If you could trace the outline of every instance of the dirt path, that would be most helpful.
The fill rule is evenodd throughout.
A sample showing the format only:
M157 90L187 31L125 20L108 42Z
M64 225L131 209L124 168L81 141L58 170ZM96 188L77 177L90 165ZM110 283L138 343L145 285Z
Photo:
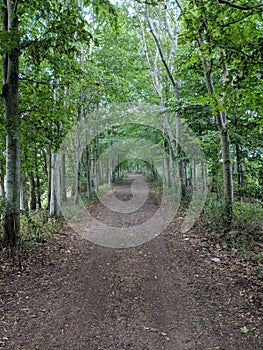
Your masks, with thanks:
M262 310L258 300L249 299L250 292L259 287L255 282L231 269L224 256L220 256L220 262L214 262L204 241L194 230L186 236L181 234L175 221L162 235L140 246L127 249L113 249L99 246L82 239L70 229L63 235L56 235L53 244L40 251L36 252L28 257L29 271L19 274L3 274L0 283L1 291L0 347L7 349L39 349L136 350L259 350L263 348L262 325ZM130 225L154 214L160 203L160 199L151 187L149 197L141 209L132 214L121 214L104 209L101 204L95 203L91 208L94 216L109 224ZM132 179L127 179L116 190L116 196L121 200L127 201L130 197L130 188Z

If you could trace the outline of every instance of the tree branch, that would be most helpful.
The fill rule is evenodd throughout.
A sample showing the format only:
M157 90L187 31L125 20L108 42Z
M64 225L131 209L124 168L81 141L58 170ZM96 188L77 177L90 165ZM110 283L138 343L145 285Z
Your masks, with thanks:
M246 11L254 9L261 7L263 7L263 4L260 4L256 6L249 6L239 5L231 2L227 0L217 0L219 4L224 4L237 9Z
M51 87L58 86L68 86L68 84L64 83L56 83L52 82L44 81L35 80L30 78L24 77L20 75L20 76L19 80L22 81L27 81L31 83L33 83L39 85L46 85Z
M178 0L175 1L181 12L183 11L183 9L181 5Z
M255 13L252 11L251 11L247 13L242 17L236 20L231 21L224 24L223 25L219 24L220 27L223 28L227 27L240 22L252 15Z
M159 52L160 56L165 68L168 75L171 81L174 88L178 87L177 86L177 83L172 74L168 66L165 58L159 41L154 30L151 22L149 16L148 7L149 6L145 5L145 12L146 20L148 24L150 32L151 33L153 37Z

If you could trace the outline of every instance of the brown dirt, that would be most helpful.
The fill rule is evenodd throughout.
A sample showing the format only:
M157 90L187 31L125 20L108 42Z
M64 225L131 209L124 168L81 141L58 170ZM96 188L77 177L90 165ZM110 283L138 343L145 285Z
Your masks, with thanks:
M0 340L0 349L38 349L137 350L258 350L263 349L261 287L256 268L251 268L242 261L234 260L226 253L210 245L205 235L196 228L186 235L179 232L179 217L159 237L138 247L127 249L113 249L95 245L81 238L69 228L55 236L52 240L37 250L23 253L24 271L20 272L16 269L11 269L10 264L4 260L0 261L2 269L0 283L1 293ZM120 218L118 213L109 212L98 203L93 203L92 208L93 214L106 222L129 225L131 217ZM146 218L159 207L159 198L151 187L151 193L143 208ZM128 200L127 192L130 185L128 180L118 186L116 192L119 199ZM143 219L141 210L131 219L139 222ZM219 258L219 262L214 262L212 258Z

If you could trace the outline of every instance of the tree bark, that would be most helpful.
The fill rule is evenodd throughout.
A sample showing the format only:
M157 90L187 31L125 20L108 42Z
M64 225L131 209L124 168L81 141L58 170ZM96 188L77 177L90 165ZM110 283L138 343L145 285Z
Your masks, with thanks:
M238 193L238 199L241 201L243 197L243 192L242 188L243 184L243 170L241 154L241 149L239 144L237 142L236 145L236 159L237 175Z
M87 145L86 150L86 165L87 183L87 196L88 200L92 199L93 192L92 189L92 185L91 168L91 163L90 150L89 145Z
M48 197L47 210L50 211L51 193L51 151L49 147L47 145L46 159L46 163L48 178Z
M35 179L33 172L30 172L29 176L30 184L30 210L36 210L37 206L36 186L36 182Z
M65 152L62 148L61 155L61 190L61 202L64 203L67 201L67 188L66 171L66 157Z
M20 188L20 209L25 212L28 212L29 208L28 209L28 204L26 182L26 175L24 174L21 175Z
M5 174L4 163L2 159L0 161L0 196L5 196L5 190L4 175Z
M93 172L94 186L97 192L99 188L98 170L98 137L96 136L94 140L93 153L93 160L94 158L93 165Z
M38 209L41 209L42 208L41 197L41 191L40 180L39 175L37 170L36 173L36 187L37 203Z
M3 0L2 5L2 28L7 34L10 43L12 43L11 47L3 50L2 62L3 76L3 86L2 97L4 106L4 110L6 129L6 202L4 227L3 244L11 248L11 250L15 249L20 235L20 144L19 137L20 119L18 111L18 100L19 86L18 82L19 60L19 49L18 26L17 5L19 1Z
M50 208L50 217L60 218L61 217L60 204L60 183L59 162L59 154L55 153L56 152L51 152L51 187Z
M162 92L162 86L159 81L157 65L159 57L160 57L170 81L172 85L174 98L178 102L180 98L179 95L179 91L178 80L174 76L176 69L176 65L175 65L177 53L177 25L172 28L170 19L169 12L168 4L165 4L165 22L167 33L170 39L172 46L170 54L171 58L170 65L165 56L161 45L160 38L160 33L156 34L153 26L150 19L149 14L148 6L146 3L145 8L145 17L148 24L149 30L155 42L157 50L156 55L155 64L155 68L151 74L151 79L155 89L158 95L160 107L164 109L164 105L161 90ZM180 119L176 116L176 136L174 137L172 133L168 118L166 115L164 118L165 129L169 137L173 153L176 157L180 155L181 151L180 143L181 141L181 136ZM180 191L183 198L186 194L186 185L184 181L184 163L182 160L178 160L178 171L180 179ZM145 42L145 50L147 61L148 66L150 66L148 55L147 46Z
M220 140L222 156L223 165L224 187L225 211L225 219L226 230L229 230L231 228L232 220L233 193L233 180L231 159L230 140L226 120L226 110L221 111L219 107L216 114L216 123L220 136ZM204 76L206 81L207 87L209 93L213 98L214 94L214 89L212 77L212 73L211 62L207 61L209 60L204 57L203 62ZM223 73L223 80L226 71L225 66L222 67ZM199 46L201 47L203 43L203 39L199 39Z

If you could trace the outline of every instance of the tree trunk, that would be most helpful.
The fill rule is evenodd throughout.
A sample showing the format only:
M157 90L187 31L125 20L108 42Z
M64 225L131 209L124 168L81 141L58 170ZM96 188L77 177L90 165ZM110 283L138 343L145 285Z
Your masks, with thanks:
M4 175L5 174L4 163L2 159L0 161L0 196L4 196L5 194L5 190Z
M28 201L27 196L26 179L26 175L24 174L21 175L20 192L20 209L23 211L28 212Z
M95 137L93 151L94 154L93 159L94 159L93 164L93 172L94 182L94 186L97 192L98 190L99 185L98 174L98 137Z
M230 144L230 140L227 127L226 126L226 117L225 112L217 111L216 121L217 125L220 135L220 139L222 155L223 165L224 187L225 211L225 218L226 230L230 229L232 222L232 217L233 195L233 181L232 168L231 159Z
M230 144L230 140L227 126L226 121L226 111L221 111L219 108L216 114L216 122L217 126L220 136L220 140L222 156L223 164L224 188L225 212L225 219L226 230L229 230L231 228L232 220L233 193L233 180L231 159ZM208 91L212 97L214 95L214 88L213 84L212 77L211 65L205 57L203 60L204 75L206 82ZM199 42L200 48L203 42L204 41L200 40ZM223 76L225 69L223 66Z
M55 152L51 152L51 187L50 208L50 217L54 217L57 218L61 217L60 204L60 178L58 162L59 155Z
M36 186L35 178L33 172L30 172L29 176L30 184L30 210L36 210L37 206Z
M182 197L185 197L186 195L185 173L184 168L184 162L181 160L179 160L178 163L178 169L180 184L180 189ZM175 154L176 156L180 156L181 152L181 144L180 146L181 138L181 122L179 118L177 116L176 118L176 145Z
M88 200L92 199L92 194L93 194L92 190L92 186L91 169L91 165L90 150L88 145L87 144L86 151L86 165L87 183L87 196Z
M2 5L2 30L7 33L8 39L12 46L3 51L2 63L3 73L3 84L2 99L3 99L6 130L6 198L5 216L3 242L4 246L8 246L13 250L17 245L18 239L20 235L20 147L19 134L20 118L18 112L18 100L19 86L18 82L19 60L19 55L18 42L19 44L18 32L17 1L3 0Z
M40 179L37 171L36 173L36 189L37 201L38 209L41 209L42 208L41 197Z
M78 160L77 164L76 175L75 181L76 181L75 185L74 202L76 204L78 204L80 199L81 187L81 160Z
M177 48L177 39L178 35L177 30L177 25L176 23L172 29L171 22L169 12L169 8L167 4L164 9L165 11L165 22L167 33L170 39L172 45L170 54L171 58L170 66L165 56L161 44L159 37L160 37L160 33L156 34L153 26L150 19L149 14L148 6L146 3L145 8L145 17L148 24L149 30L155 42L157 50L156 54L155 65L154 69L151 73L151 79L154 87L158 95L160 107L163 108L164 106L162 95L162 86L160 83L158 75L158 70L157 63L160 56L162 62L164 66L168 77L172 85L174 98L178 102L180 99L179 95L179 91L178 80L174 76L176 68ZM168 117L164 116L165 129L169 138L172 148L174 155L176 156L180 155L181 151L180 143L181 139L180 118L176 117L176 136L174 137L171 130L169 123ZM178 171L180 179L180 191L182 196L184 197L186 193L186 186L184 182L184 163L181 159L178 162ZM145 43L145 48L147 63L150 68L150 63L148 56L147 46Z
M111 126L110 133L110 142L108 154L108 175L107 182L110 184L114 182L114 168L113 170L114 157L113 140L114 135L113 134L113 129Z
M169 157L170 163L169 167L171 182L171 186L173 187L174 191L175 194L177 190L177 188L176 173L175 164L173 160L172 148L169 144Z
M240 147L238 143L236 143L236 157L237 175L238 193L238 199L241 201L243 197L243 191L242 187L243 183L243 168L242 164L241 151Z
M47 167L48 181L48 199L47 210L50 211L51 194L51 151L49 147L47 147L46 162Z
M66 157L65 152L66 151L62 150L61 157L61 199L62 203L65 203L67 200L67 189L66 172Z
M167 158L165 155L166 150L165 146L165 142L162 147L163 147L163 154L162 167L162 171L163 183L165 187L169 187L169 166Z

